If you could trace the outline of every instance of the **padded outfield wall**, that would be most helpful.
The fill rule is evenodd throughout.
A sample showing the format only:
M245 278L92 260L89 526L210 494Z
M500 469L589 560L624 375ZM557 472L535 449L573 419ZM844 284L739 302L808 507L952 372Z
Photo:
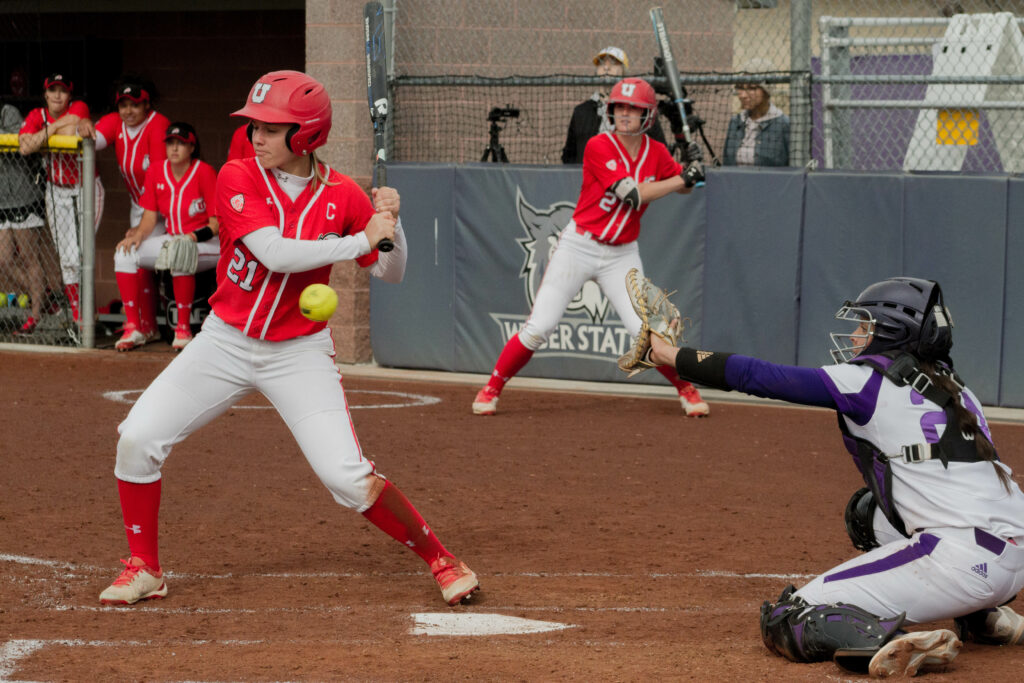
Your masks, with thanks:
M729 168L710 170L707 185L686 196L672 195L653 204L644 217L639 246L647 275L659 285L679 291L672 298L691 323L686 337L693 346L747 354L782 363L819 366L830 362L828 332L838 328L833 316L840 305L873 281L899 274L930 278L942 283L955 323L954 362L985 404L1024 408L1024 362L1019 351L1024 328L1024 180L987 176L883 174ZM524 323L556 237L571 215L579 190L580 168L479 164L395 164L389 165L389 180L403 195L402 217L411 250L405 281L397 286L373 280L371 288L371 335L374 357L383 366L488 373L504 344ZM587 284L571 305L555 333L520 375L584 380L662 383L660 375L650 372L628 381L614 363L630 341L615 312L595 285Z

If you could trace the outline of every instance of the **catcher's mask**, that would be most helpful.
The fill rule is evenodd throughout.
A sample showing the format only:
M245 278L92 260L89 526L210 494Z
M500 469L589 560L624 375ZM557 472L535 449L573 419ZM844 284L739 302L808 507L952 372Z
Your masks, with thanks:
M949 360L949 352L952 346L952 319L945 305L940 285L934 281L905 277L896 277L872 284L863 291L854 302L847 301L836 314L836 319L858 323L856 329L850 333L830 333L834 348L830 352L836 363L846 362L861 354L869 355L891 350L908 350L923 360Z

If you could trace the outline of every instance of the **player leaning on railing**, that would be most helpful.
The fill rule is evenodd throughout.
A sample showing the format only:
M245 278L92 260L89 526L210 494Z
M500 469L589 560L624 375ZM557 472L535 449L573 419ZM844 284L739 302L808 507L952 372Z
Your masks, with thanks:
M51 153L48 165L48 183L45 196L47 218L53 239L58 249L65 292L75 320L79 319L79 291L81 264L80 235L81 203L81 177L77 155ZM49 138L55 135L85 135L91 128L90 113L87 105L83 101L72 100L73 82L65 74L53 73L45 79L45 106L30 111L20 132L19 139L21 153L27 155L46 150ZM95 176L95 213L93 231L97 230L102 214L104 192L100 178Z

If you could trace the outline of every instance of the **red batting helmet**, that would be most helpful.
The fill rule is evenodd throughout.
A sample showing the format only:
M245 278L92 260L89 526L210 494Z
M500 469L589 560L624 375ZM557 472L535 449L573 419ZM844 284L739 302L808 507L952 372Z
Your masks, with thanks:
M295 123L286 139L288 147L294 154L305 155L326 143L332 122L332 108L330 99L323 85L308 75L297 71L284 70L266 73L252 87L245 106L231 115L269 123Z
M610 124L614 130L614 104L626 104L646 110L642 123L640 131L642 133L650 129L656 118L656 96L653 88L646 80L631 77L621 80L614 86L608 99L607 117Z

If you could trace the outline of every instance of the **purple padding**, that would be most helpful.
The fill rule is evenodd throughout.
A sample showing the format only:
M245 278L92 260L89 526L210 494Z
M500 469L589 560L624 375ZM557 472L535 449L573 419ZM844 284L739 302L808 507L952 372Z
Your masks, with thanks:
M981 529L975 528L974 533L976 543L981 547L986 549L998 556L1002 553L1005 547L1006 543L997 537Z
M939 538L930 534L921 534L919 541L896 552L884 558L857 566L825 577L824 583L854 578L880 573L891 570L912 562L931 553L939 542Z

